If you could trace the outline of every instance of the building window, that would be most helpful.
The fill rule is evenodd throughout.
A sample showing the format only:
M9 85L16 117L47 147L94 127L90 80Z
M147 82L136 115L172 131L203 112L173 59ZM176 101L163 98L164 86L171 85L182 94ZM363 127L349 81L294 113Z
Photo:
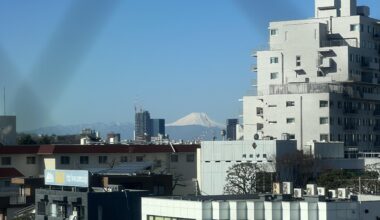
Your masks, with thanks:
M171 157L171 162L176 162L174 163L178 162L178 155L176 154L172 154Z
M319 106L322 108L323 107L328 107L328 101L324 100L320 100Z
M61 164L70 164L70 157L68 156L61 156L60 161Z
M277 79L278 77L278 72L272 72L274 73L270 73L270 79Z
M277 124L277 121L268 121L269 124Z
M320 141L323 141L328 142L328 138L329 140L328 135L329 134L320 134Z
M80 156L80 164L89 164L89 157L87 156Z
M120 158L120 162L128 162L128 156L121 156Z
M162 161L160 160L155 160L154 163L155 163L155 167L161 167L162 165Z
M136 162L142 162L143 160L143 156L136 156Z
M295 102L293 101L286 101L286 107L288 107L295 106Z
M1 160L1 165L11 165L11 157L2 157Z
M103 164L107 163L107 158L108 160L107 156L101 156L97 157L99 158L99 164Z
M290 124L295 123L295 118L287 118L286 121L287 124Z
M301 66L301 56L296 56L296 66L299 67Z
M263 154L263 158L267 158L267 155L265 154Z
M270 57L270 64L277 64L279 61L278 57Z
M279 32L278 29L271 29L270 31L270 35L273 36L278 35Z
M359 29L360 25L358 24L351 24L350 27L350 31L359 31Z
M294 140L295 138L295 134L289 134L288 136L290 140Z
M329 122L329 118L327 117L320 117L320 124L328 124Z
M36 157L32 156L26 158L26 163L29 164L36 164Z
M186 157L186 161L189 162L194 162L194 158L195 160L194 155L195 154L187 154Z

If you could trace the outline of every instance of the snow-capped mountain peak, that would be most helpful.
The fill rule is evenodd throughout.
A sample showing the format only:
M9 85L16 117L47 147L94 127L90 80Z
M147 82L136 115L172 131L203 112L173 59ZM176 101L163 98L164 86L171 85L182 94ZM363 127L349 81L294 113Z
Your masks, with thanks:
M190 113L190 114L170 124L167 124L167 126L182 126L197 125L207 127L224 127L223 125L214 121L210 119L206 113Z

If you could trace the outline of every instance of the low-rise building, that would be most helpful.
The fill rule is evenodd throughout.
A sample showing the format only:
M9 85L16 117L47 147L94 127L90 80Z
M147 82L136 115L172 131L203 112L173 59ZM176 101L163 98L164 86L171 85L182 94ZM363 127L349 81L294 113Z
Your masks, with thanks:
M264 220L302 220L306 219L311 220L359 220L380 219L380 213L379 206L380 204L380 196L360 196L349 199L326 199L325 197L315 196L305 197L301 199L292 198L291 196L280 195L276 196L270 195L249 195L227 196L194 196L180 197L142 198L142 220L173 220L177 219L196 220Z
M196 177L196 150L201 146L197 145L121 145L113 144L111 145L46 145L24 146L4 146L0 148L0 168L13 168L26 177L33 176L43 176L44 170L48 168L70 170L83 170L97 168L108 168L126 162L153 162L154 166L153 170L158 173L169 174L173 176L173 180L176 184L173 194L178 195L195 194L195 185L192 180Z

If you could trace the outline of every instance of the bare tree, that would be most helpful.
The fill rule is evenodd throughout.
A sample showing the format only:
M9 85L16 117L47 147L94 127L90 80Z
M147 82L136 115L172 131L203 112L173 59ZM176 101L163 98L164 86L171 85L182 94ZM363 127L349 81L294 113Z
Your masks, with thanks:
M226 182L227 182L224 188L224 193L227 194L239 195L244 194L253 194L257 192L259 187L258 186L259 177L263 170L262 166L255 163L245 162L244 163L240 163L232 165L227 171Z

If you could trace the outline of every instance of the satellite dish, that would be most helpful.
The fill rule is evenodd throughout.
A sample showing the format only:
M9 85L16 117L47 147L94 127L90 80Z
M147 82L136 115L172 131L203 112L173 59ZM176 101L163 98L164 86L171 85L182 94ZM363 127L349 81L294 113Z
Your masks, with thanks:
M254 142L252 145L253 149L256 149L257 147L256 143Z
M259 138L259 134L256 133L254 136L254 140L258 140Z

